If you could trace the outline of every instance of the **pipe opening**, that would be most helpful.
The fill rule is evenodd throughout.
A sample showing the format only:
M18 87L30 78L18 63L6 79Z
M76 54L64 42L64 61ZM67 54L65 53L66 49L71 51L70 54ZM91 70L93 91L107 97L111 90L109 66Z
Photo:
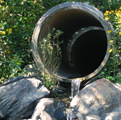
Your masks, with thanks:
M54 27L55 28L64 32L60 37L60 40L64 40L64 42L61 46L62 50L62 59L60 67L59 66L58 76L65 79L69 78L73 78L82 77L91 73L98 68L103 60L106 53L107 43L106 33L103 31L98 30L96 31L90 31L80 36L76 41L72 48L71 58L74 65L74 67L71 67L69 64L67 54L67 49L68 43L72 36L75 32L82 28L85 28L91 26L95 26L103 28L102 25L98 19L97 19L91 14L83 10L68 8L68 9L60 11L57 11L48 16L42 23L41 31L40 31L38 39L38 43L45 37L47 36L48 32L49 32L48 27L48 25L51 31ZM38 51L41 59L42 56L41 55L41 50Z
M72 47L71 54L71 60L73 61L71 61L73 65L73 68L71 69L74 69L81 75L77 77L83 77L88 75L93 72L99 67L103 60L105 56L107 48L107 44L105 32L101 30L92 30L90 31L89 31L83 34L77 39Z

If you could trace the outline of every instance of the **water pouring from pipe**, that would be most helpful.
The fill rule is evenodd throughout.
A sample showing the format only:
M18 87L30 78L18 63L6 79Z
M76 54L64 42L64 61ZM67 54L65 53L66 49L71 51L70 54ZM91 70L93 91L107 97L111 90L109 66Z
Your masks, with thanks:
M79 93L79 92L81 81L79 78L76 78L72 80L71 83L71 96L69 98L73 99L74 96Z

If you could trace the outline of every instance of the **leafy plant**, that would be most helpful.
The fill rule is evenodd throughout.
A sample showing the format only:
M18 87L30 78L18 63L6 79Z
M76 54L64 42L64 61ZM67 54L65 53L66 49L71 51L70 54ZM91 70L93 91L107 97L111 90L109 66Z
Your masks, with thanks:
M107 9L104 14L105 15L105 19L110 22L111 22L114 28L114 31L111 30L107 31L110 35L111 33L111 39L110 41L111 45L111 49L109 51L111 55L110 54L110 59L106 67L102 73L102 75L106 74L105 75L106 78L111 80L113 82L119 81L120 76L121 56L120 58L121 54L121 7L119 9L108 11Z
M62 2L65 2L65 0L59 0L53 1L49 0L45 1L41 0L16 0L18 1L12 0L0 0L0 72L0 79L3 81L7 79L11 74L11 69L8 69L9 64L11 64L10 61L14 59L13 55L15 55L19 57L22 60L19 71L23 71L22 70L27 64L31 64L33 60L32 54L31 51L31 37L33 33L34 28L37 22L40 18L47 10L56 5Z
M121 0L102 0L102 6L100 6L100 9L104 12L106 10L110 11L109 10L111 11L112 10L114 10L120 7L121 5Z
M61 43L62 45L63 41L60 41L59 38L60 35L64 33L63 32L59 30L56 30L54 27L51 32L48 33L47 37L45 37L41 42L40 40L40 45L39 43L41 49L42 59L43 64L42 68L43 66L43 71L41 73L43 77L42 80L43 78L43 84L49 89L53 88L51 87L55 85L57 77L57 72L61 63L62 56L61 55L61 51L62 53L60 45ZM49 71L50 72L46 72L45 69L48 69Z
M28 72L27 71L23 71L23 73L21 73L21 66L22 62L23 62L21 58L19 58L19 56L15 54L14 56L13 54L13 59L10 61L8 61L8 65L7 70L6 70L2 72L4 73L1 74L6 74L3 72L6 72L8 70L9 72L10 70L10 74L11 75L5 76L9 78L10 77L14 77L24 74L28 74ZM4 80L4 77L2 77L0 81L1 84ZM4 63L0 63L2 64L1 67L3 65L4 68ZM4 70L4 69L3 68L3 70Z
M20 64L21 66L22 61L23 62L21 58L20 58L16 55L14 55L12 60L9 62L9 66L8 69L10 69L11 73L10 77L17 76L18 71L22 70L21 69Z

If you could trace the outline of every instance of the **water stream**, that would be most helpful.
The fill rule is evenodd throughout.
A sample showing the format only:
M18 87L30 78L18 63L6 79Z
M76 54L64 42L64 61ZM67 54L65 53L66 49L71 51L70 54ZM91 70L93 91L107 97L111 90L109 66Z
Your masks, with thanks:
M73 79L71 82L71 96L69 98L73 99L75 95L79 93L79 92L81 81L80 79L76 78L77 79ZM72 120L73 109L70 109L67 113L67 118L66 116L67 120Z
M80 83L81 85L81 80L77 78L75 80L74 78L71 82L71 94L70 98L73 99L74 96L79 93Z

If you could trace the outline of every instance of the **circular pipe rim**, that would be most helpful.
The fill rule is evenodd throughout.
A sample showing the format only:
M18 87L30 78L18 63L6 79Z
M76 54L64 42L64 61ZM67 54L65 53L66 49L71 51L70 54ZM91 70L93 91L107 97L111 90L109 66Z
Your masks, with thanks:
M32 48L32 52L35 62L40 70L42 70L42 62L38 53L38 39L39 35L41 32L41 30L43 26L46 22L47 21L53 16L59 12L62 11L71 9L75 9L82 10L86 12L91 14L92 15L100 22L104 29L107 37L107 49L104 59L99 67L92 73L91 73L87 76L81 78L79 79L85 80L90 79L97 75L105 65L109 57L110 44L109 40L110 42L110 34L106 32L109 30L113 30L113 28L111 24L106 21L105 22L104 16L101 11L100 11L96 8L90 5L85 3L73 2L65 2L67 3L63 3L56 6L47 11L40 19L37 23L37 24L34 30L32 37L32 42L31 46ZM58 78L60 81L69 82L72 80L70 79L69 79L58 76ZM49 73L47 69L45 69L45 72ZM88 7L88 8L86 7L87 5Z
M68 59L70 65L73 66L71 62L71 54L72 48L74 44L79 37L85 33L93 30L93 31L96 30L100 30L104 31L104 29L100 27L94 26L90 26L86 28L82 28L73 34L72 38L69 42L67 47L67 51ZM86 76L85 75L85 77L86 77Z

